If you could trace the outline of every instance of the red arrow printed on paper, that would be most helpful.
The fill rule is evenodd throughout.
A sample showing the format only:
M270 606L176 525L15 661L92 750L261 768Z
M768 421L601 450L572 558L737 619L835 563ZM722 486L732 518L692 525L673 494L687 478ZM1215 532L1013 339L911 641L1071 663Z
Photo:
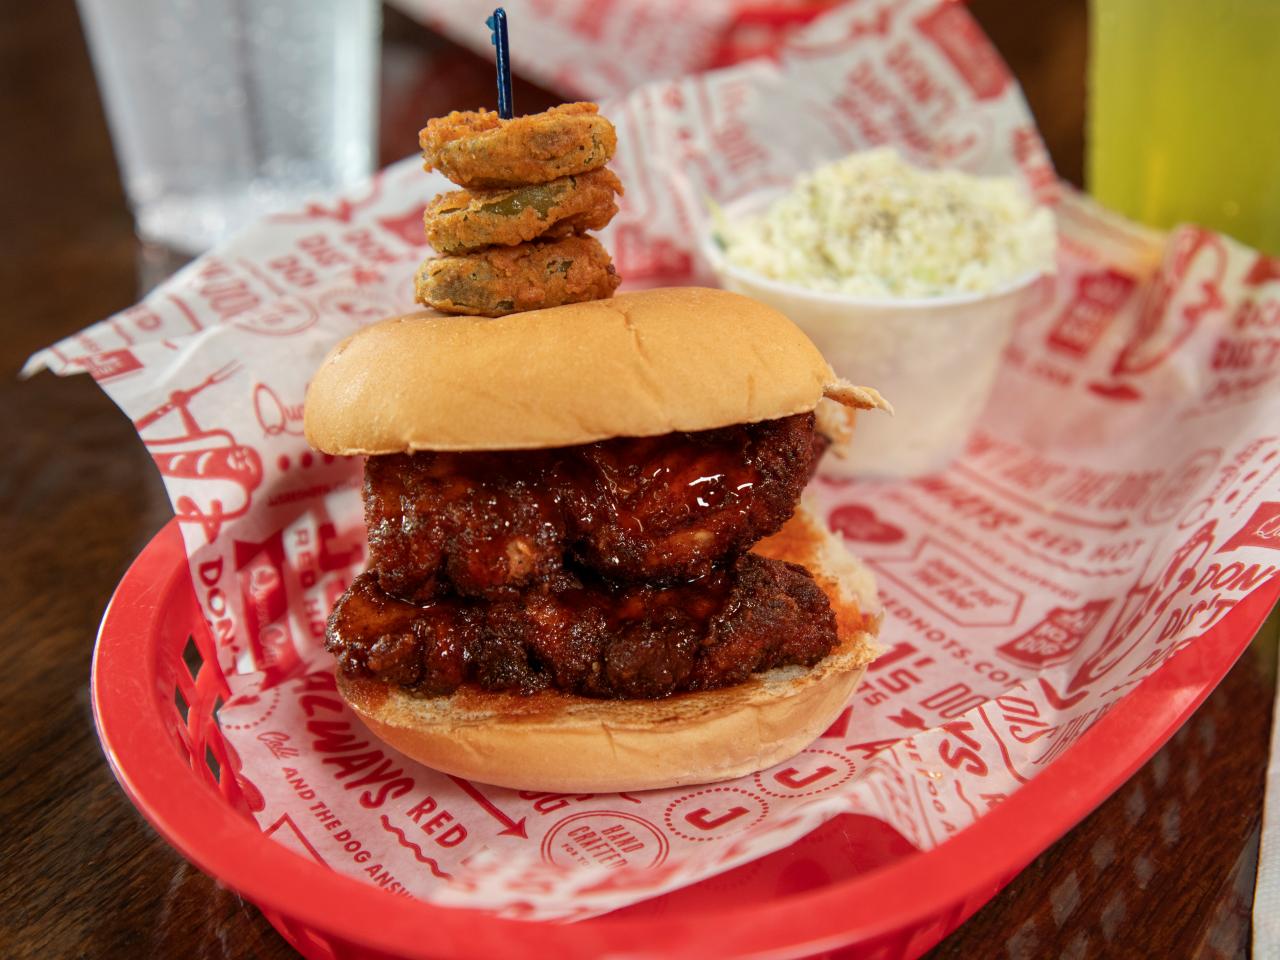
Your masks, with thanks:
M516 836L527 839L526 818L521 818L517 821L512 819L487 798L476 786L466 779L449 775L450 779L492 817L503 825L504 829L500 831L500 835L507 835Z

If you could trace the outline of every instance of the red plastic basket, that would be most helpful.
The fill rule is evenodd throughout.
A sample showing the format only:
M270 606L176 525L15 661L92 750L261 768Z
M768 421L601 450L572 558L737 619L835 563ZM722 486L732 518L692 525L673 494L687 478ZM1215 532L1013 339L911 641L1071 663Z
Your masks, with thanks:
M828 851L819 861L784 851L772 856L785 867L767 887L727 884L717 877L655 902L573 925L506 920L487 912L446 908L396 897L298 855L259 832L234 773L237 761L219 731L214 714L227 690L191 586L180 534L173 522L156 536L124 576L104 616L94 657L92 691L96 722L107 758L127 795L158 831L191 862L256 904L286 939L308 958L449 958L521 955L537 957L793 957L819 955L889 959L918 956L963 922L1038 854L1116 789L1180 726L1231 666L1280 594L1280 577L1257 589L1217 625L1133 690L1039 776L973 826L926 854L886 841L884 828L864 818L840 817L795 846Z

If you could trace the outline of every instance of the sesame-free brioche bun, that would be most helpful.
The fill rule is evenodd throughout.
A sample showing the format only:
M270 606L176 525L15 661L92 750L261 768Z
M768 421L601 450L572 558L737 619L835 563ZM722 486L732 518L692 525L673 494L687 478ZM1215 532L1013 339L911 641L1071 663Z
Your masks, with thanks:
M309 385L305 409L305 435L312 446L330 455L382 454L428 450L451 451L525 449L578 445L619 436L649 436L755 422L813 410L825 394L849 407L889 407L875 391L840 381L809 339L784 314L742 295L715 289L680 287L621 294L612 298L514 314L494 319L454 316L422 311L372 324L335 346Z
M803 505L782 531L756 545L755 553L804 564L827 594L837 618L838 646L813 668L782 667L722 689L676 695L660 700L596 700L548 690L529 696L466 687L447 697L421 698L381 681L338 677L339 692L373 734L406 755L444 773L516 789L562 793L597 793L661 788L737 778L771 766L800 752L839 716L876 652L875 584L870 574Z

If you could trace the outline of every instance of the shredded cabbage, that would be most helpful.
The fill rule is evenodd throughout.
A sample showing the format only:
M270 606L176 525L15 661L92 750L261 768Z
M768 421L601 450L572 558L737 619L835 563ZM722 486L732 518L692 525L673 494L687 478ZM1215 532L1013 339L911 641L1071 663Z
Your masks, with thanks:
M717 233L730 263L763 276L817 290L874 298L913 298L995 290L1033 272L1053 271L1057 235L1051 211L1035 205L1019 183L1010 177L979 177L952 170L923 170L907 165L891 147L851 155L798 178L791 190L771 203L763 213L732 222L718 216Z

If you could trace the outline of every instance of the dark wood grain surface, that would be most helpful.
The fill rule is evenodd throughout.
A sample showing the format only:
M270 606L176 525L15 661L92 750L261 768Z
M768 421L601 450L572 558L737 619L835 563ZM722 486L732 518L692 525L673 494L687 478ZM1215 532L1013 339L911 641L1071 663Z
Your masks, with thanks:
M5 4L0 10L0 272L4 297L0 318L0 449L7 451L0 484L0 640L4 654L0 689L0 957L287 957L293 954L256 910L186 864L142 820L115 785L94 736L87 691L92 640L103 608L124 568L171 513L157 475L131 426L88 378L15 380L16 370L31 351L135 302L142 270L73 1ZM936 950L934 957L1244 956L1246 948L1275 667L1275 645L1257 642L1187 727L1129 783ZM1063 175L1079 181L1082 148L1084 3L976 0L971 6L1018 73ZM389 12L384 42L382 156L386 162L412 151L412 133L424 117L490 98L490 66ZM524 84L516 93L523 109L539 109L551 96Z

